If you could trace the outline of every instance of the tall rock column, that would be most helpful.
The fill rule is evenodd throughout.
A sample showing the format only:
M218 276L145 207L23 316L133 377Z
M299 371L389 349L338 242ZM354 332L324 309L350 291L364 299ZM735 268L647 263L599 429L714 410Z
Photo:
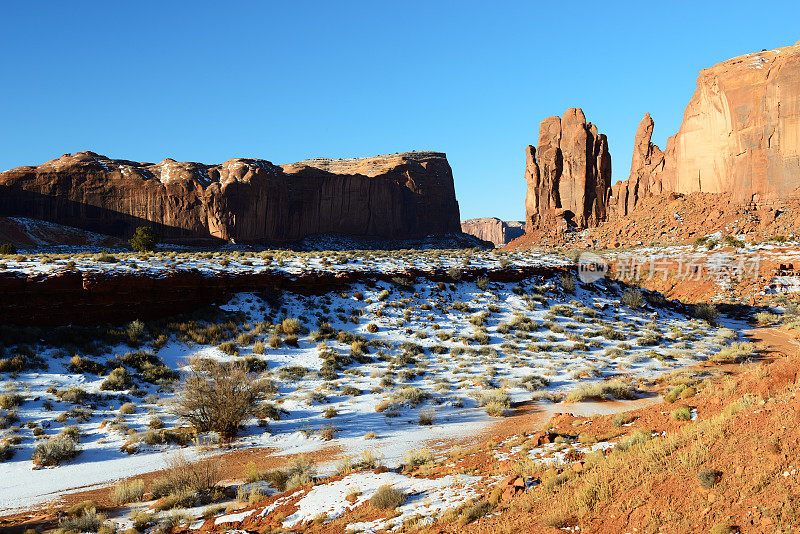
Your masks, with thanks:
M635 139L629 179L615 185L613 194L619 215L625 216L636 207L640 199L653 194L659 194L665 191L665 186L671 191L671 184L664 184L665 155L658 146L651 142L654 126L654 122L649 113L646 113L638 126Z
M580 228L594 226L605 219L611 184L611 162L606 136L598 133L597 128L586 120L581 108L569 108L562 118L552 117L544 119L540 125L538 150L527 146L525 179L528 185L526 200L526 230L531 231L536 229L555 230L563 229L564 225Z

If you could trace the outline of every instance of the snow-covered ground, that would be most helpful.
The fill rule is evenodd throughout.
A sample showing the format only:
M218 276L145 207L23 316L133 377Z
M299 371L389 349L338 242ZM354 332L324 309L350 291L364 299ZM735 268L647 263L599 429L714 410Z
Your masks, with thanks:
M383 273L400 273L410 269L429 271L440 269L495 268L521 266L566 266L573 262L558 254L525 251L511 252L496 250L404 250L396 251L298 252L282 250L269 250L258 252L231 250L211 252L194 252L164 251L138 254L122 251L107 251L94 247L63 247L56 253L27 253L23 250L19 255L0 256L0 272L26 274L50 274L69 269L90 273L109 272L157 276L180 270L199 272L206 275L278 272L290 274L365 271Z
M433 440L474 436L494 420L481 405L494 400L502 403L562 395L579 386L621 375L629 385L708 357L737 337L735 330L714 327L663 308L625 306L615 282L603 281L568 292L557 279L532 278L521 283L457 282L451 284L387 282L354 285L348 292L306 297L285 292L266 301L257 294L240 293L223 307L232 317L231 346L207 345L188 341L179 326L149 325L132 327L146 342L138 349L119 342L82 357L105 366L100 370L80 372L70 361L79 350L73 345L56 347L43 342L26 347L6 345L2 357L29 352L42 356L47 368L0 374L8 394L19 395L20 404L0 410L4 428L0 439L12 442L13 456L0 464L0 514L48 501L73 488L113 483L117 479L164 468L169 457L180 450L189 459L215 453L215 448L144 442L149 429L160 425L170 429L182 424L170 411L176 383L148 383L132 370L135 385L121 392L101 389L115 357L141 350L153 353L170 369L181 371L192 357L228 360L249 358L266 366L265 375L274 381L275 391L270 401L282 414L279 421L249 422L235 444L240 447L269 447L278 455L315 451L335 443L351 458L368 450L389 466L400 464L408 451L423 448ZM339 264L336 255L278 259L256 258L242 268L282 268L288 271L375 268L376 264L391 272L411 265L430 269L432 259L424 254L389 254L375 258L351 257ZM70 426L78 427L81 454L58 467L36 468L30 459L37 442ZM471 255L467 265L500 266L501 262L557 264L565 262L558 256L536 259L535 255L497 255L482 252ZM131 257L107 268L163 269L176 258L152 256L145 259ZM303 328L294 347L269 325L296 317ZM215 270L222 260L214 256L184 260L180 264L188 268ZM323 367L322 355L334 352L347 362L338 371ZM441 266L465 268L464 254L440 257ZM6 260L6 269L43 269L51 266ZM88 260L75 260L79 268L97 268L98 261ZM83 399L69 398L76 387L86 393ZM275 337L284 341L273 349L268 342ZM432 482L427 491L448 491Z

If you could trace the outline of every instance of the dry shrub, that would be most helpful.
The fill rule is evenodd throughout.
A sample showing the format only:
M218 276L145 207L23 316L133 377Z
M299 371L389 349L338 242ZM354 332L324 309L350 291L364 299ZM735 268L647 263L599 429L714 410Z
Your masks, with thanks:
M141 501L144 493L144 481L140 479L135 480L122 480L117 482L111 491L110 496L111 501L117 506L133 502Z
M76 440L67 435L58 435L39 441L36 445L32 457L34 463L41 466L52 466L57 465L64 461L71 459L78 455L79 451Z
M382 485L377 489L375 493L370 499L370 505L379 509L394 509L402 505L406 500L406 494L401 490L393 488L389 485Z
M248 372L247 367L243 362L217 362L212 360L195 358L190 361L190 368L182 383L173 406L174 413L202 432L214 431L227 440L235 436L242 422L254 413L259 403L266 394L268 385L266 381Z

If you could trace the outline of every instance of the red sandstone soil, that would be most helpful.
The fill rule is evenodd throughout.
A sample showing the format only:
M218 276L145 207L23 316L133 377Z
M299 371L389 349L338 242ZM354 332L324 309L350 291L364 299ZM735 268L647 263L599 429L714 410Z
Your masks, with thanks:
M523 249L541 246L574 246L608 248L656 244L679 244L690 243L699 237L719 231L724 235L737 234L746 234L748 239L763 240L779 235L786 237L800 233L800 208L795 201L786 201L785 205L756 208L752 206L732 203L729 194L694 193L689 195L660 195L647 197L626 217L611 217L598 227L582 232L560 234L551 230L541 230L526 234L508 244L505 249Z

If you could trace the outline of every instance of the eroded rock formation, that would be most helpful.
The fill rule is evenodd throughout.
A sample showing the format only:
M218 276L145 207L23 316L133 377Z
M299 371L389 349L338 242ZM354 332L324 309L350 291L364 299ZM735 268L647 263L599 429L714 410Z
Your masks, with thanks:
M562 213L568 218L571 211L573 226L577 228L595 227L608 218L617 219L630 216L636 209L652 209L652 203L642 203L650 197L661 195L666 203L682 195L701 194L725 195L731 210L745 208L753 220L774 217L800 202L800 46L799 42L792 46L740 56L720 63L700 72L696 90L687 106L678 133L669 138L663 151L651 141L655 123L648 113L644 116L637 130L629 178L610 187L610 157L606 168L604 157L608 155L605 140L577 109L568 110L563 118L551 117L541 122L538 149L526 148L526 218L529 229L555 234L567 228ZM706 221L711 232L712 221Z
M614 210L620 215L626 215L638 205L640 199L653 194L661 194L664 190L662 179L665 163L665 156L658 146L654 145L651 141L655 123L648 113L643 118L638 127L635 139L629 179L613 185L610 206ZM667 190L672 190L673 184L666 184Z
M800 197L800 42L792 46L744 55L722 62L700 72L695 92L685 110L682 123L677 134L669 138L663 154L650 140L654 123L647 114L637 130L630 179L615 186L613 196L620 216L627 215L640 199L651 194L731 193L733 203L761 206L769 205Z
M586 122L583 111L578 108L569 108L562 117L550 117L543 120L540 125L538 148L531 146L526 147L526 166L525 177L528 187L526 202L526 231L542 228L564 229L568 226L583 228L595 225L606 218L606 212L611 183L611 160L605 135L598 133L596 126Z
M465 220L461 222L461 229L463 233L472 235L484 241L488 241L499 247L503 246L524 234L524 221L503 221L498 218L490 217L488 218L478 218Z
M129 236L140 224L154 227L166 240L183 242L217 240L259 243L283 243L318 234L335 234L386 239L407 239L460 231L460 220L451 169L443 152L419 152L342 160L317 159L281 166L260 159L232 159L215 166L166 159L156 164L111 159L91 152L78 152L37 166L21 167L0 173L0 215L30 217L115 236Z

